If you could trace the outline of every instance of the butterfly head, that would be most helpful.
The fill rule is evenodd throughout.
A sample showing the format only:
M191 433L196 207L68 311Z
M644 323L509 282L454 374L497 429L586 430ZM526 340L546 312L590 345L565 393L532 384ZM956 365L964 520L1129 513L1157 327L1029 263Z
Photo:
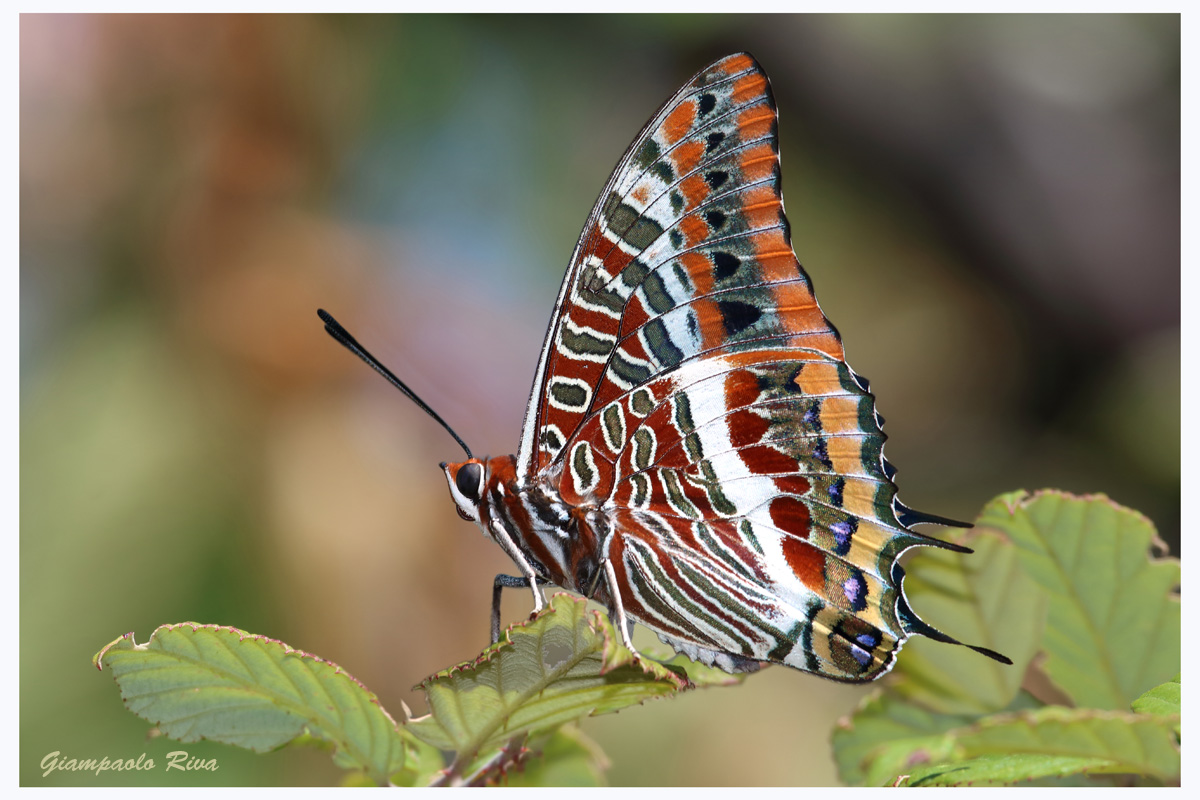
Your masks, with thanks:
M485 460L471 458L463 462L441 464L444 473L459 516L468 521L484 526L485 522L484 501L487 483L490 476L490 470Z

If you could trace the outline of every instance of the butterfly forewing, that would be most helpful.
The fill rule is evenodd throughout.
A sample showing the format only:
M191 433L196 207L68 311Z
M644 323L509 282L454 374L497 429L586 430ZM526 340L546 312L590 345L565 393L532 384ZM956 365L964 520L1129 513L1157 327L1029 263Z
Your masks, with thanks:
M539 366L518 457L518 474L529 477L561 455L567 439L596 407L708 348L789 331L836 357L841 357L840 340L818 309L789 244L779 188L775 109L766 76L752 58L742 53L722 60L697 75L660 110L630 147L597 200L565 278Z

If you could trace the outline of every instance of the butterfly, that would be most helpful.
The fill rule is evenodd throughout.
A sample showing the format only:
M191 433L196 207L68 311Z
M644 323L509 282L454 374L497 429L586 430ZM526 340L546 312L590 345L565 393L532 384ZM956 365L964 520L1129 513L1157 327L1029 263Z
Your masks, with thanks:
M498 575L493 585L492 641L500 636L499 600L503 588L532 589L535 613L544 607L543 584L559 586L605 605L626 647L635 652L630 629L637 622L692 660L731 672L750 672L771 661L842 682L871 681L890 670L903 643L914 634L961 645L916 616L904 595L900 554L918 545L970 553L970 549L913 531L914 523L965 524L910 509L897 500L892 468L881 452L885 437L869 384L846 364L841 338L818 305L809 279L793 252L781 194L776 109L767 76L752 55L740 52L701 70L666 102L635 138L601 192L570 260L543 343L516 455L478 459L452 429L323 310L326 330L405 392L455 437L468 459L441 466L459 516L474 523L512 559L520 576ZM988 648L966 645L1000 662L1012 662Z

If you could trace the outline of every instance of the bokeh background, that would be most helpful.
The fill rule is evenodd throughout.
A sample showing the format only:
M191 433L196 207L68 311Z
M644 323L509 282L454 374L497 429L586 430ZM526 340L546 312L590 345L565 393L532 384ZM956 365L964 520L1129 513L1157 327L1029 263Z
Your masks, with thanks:
M876 390L906 503L968 520L994 494L1022 487L1105 493L1148 514L1178 554L1180 507L1180 29L1178 16L24 16L20 28L20 288L21 318L20 755L22 784L331 784L340 774L320 752L288 750L260 757L206 742L185 749L220 762L219 773L40 774L42 756L156 758L175 748L123 708L112 680L88 659L115 636L184 620L222 623L273 636L344 665L399 716L402 701L422 711L418 680L477 652L486 643L491 577L512 565L454 512L436 464L460 453L446 433L324 334L314 310L327 307L453 425L478 453L512 453L551 303L588 208L633 134L675 88L712 59L744 48L768 69L780 109L785 189L795 246L856 368ZM834 785L829 730L866 692L775 667L732 689L703 691L584 723L610 757L613 785ZM511 593L507 622L528 612L527 595Z

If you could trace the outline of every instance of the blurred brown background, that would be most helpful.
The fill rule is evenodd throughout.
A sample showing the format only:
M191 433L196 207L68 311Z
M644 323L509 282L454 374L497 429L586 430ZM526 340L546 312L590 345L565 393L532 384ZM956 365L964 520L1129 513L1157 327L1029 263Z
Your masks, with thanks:
M485 645L492 575L512 568L500 551L456 516L436 464L461 453L446 433L324 334L314 310L327 307L449 421L479 454L513 452L550 305L586 213L621 151L661 101L710 60L744 48L770 72L780 110L785 189L796 249L855 366L877 393L905 501L919 509L969 519L996 493L1019 488L1103 492L1148 514L1179 553L1180 381L1180 33L1178 16L418 16L23 16L20 34L21 461L20 626L21 783L28 784L330 784L340 775L321 752L287 751L259 757L204 742L184 749L220 763L219 773L40 774L42 756L156 758L175 748L122 708L112 680L89 667L90 655L127 630L143 642L157 625L191 619L267 634L342 664L399 716L401 700L422 711L414 683ZM584 723L612 759L613 784L835 784L827 742L831 725L866 693L775 667L734 689L704 691ZM528 612L527 594L505 601L507 622Z

